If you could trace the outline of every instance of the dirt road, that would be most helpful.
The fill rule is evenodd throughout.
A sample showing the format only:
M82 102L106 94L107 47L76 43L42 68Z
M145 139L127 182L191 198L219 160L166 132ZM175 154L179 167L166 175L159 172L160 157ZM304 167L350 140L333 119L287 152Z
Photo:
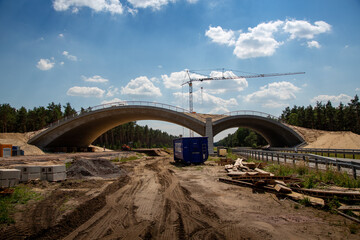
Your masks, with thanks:
M223 177L225 173L222 167L209 162L201 166L176 166L169 157L155 157L119 163L129 174L113 182L108 180L106 184L97 181L76 183L70 182L63 184L48 197L32 209L28 214L36 214L34 219L21 227L20 222L13 231L22 229L29 232L22 234L29 239L184 239L359 239L359 234L350 234L349 227L351 222L339 216L322 211L297 205L289 200L279 200L274 195L267 193L253 193L251 189L228 185L217 181L218 177ZM60 216L51 206L60 206L64 199L72 199L71 203L85 199L81 204L75 204L76 209ZM80 190L88 186L93 192L84 194ZM11 231L0 236L11 239Z

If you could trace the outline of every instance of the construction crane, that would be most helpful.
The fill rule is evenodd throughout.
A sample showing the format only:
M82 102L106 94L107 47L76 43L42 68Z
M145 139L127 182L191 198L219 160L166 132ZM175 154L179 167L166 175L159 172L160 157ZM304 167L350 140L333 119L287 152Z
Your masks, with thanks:
M290 75L305 74L305 72L301 72L283 73L278 73L262 74L248 75L238 76L224 77L224 75L221 77L213 77L195 78L191 78L189 70L186 70L189 80L181 84L181 86L188 84L189 86L189 110L192 114L193 112L193 87L192 83L195 82L199 82L217 80L228 80L232 79L249 78L257 78L268 77L281 76Z

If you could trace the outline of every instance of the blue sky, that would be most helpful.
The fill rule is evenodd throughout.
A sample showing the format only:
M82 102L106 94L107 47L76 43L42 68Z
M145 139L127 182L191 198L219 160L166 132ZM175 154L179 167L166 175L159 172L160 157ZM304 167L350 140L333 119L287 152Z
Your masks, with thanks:
M219 69L225 68L225 74L230 76L234 74L278 73L303 71L307 74L278 77L231 80L218 82L213 81L194 85L194 111L205 113L222 113L238 110L253 110L266 112L278 116L286 106L315 104L315 102L331 100L334 105L347 102L360 92L359 70L360 64L360 0L332 0L321 1L257 0L89 0L56 0L18 1L5 0L0 2L0 70L1 76L0 103L9 103L16 108L25 107L45 106L51 102L64 104L68 102L78 110L82 107L93 106L112 101L132 100L153 101L188 108L187 98L188 86L180 86L186 79L185 69L195 70L197 74L191 77L214 76L221 74ZM160 122L143 122L178 135L183 129L173 125Z

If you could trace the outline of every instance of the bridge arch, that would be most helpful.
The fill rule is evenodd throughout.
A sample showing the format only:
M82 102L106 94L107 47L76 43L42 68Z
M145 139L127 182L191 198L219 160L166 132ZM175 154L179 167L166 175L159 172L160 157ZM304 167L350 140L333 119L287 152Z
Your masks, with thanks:
M165 104L158 103L137 101L131 102L126 102L112 103L96 106L90 109L90 111L59 121L40 133L30 138L29 143L43 148L62 147L87 147L99 136L109 130L117 126L128 122L140 120L157 120L164 121L180 125L192 130L200 135L209 137L209 149L212 149L213 141L213 136L224 130L235 127L245 127L253 129L264 137L272 147L293 147L305 141L299 134L289 127L267 114L254 111L238 111L220 115L197 114L191 113L184 109Z
M242 127L249 128L255 131L264 137L270 145L272 147L292 147L300 144L304 142L304 140L299 134L289 127L279 121L272 116L263 114L263 116L259 115L251 114L242 114L240 115L228 116L213 122L213 134L214 136L226 129L237 127ZM256 112L249 111L249 112L256 113Z
M98 136L115 127L128 122L140 120L157 120L164 121L180 125L190 129L203 136L205 135L205 123L202 121L193 117L183 109L164 104L153 104L153 106L149 106L150 102L146 105L128 105L129 101L125 104L112 104L102 105L93 108L94 110L87 112L66 120L48 128L48 129L31 138L28 142L43 148L60 147L88 147ZM137 102L143 104L146 102Z

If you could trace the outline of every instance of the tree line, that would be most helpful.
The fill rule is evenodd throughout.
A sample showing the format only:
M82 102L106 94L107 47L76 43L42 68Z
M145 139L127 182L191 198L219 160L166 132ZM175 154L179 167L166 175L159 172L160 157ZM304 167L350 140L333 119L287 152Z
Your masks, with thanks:
M40 106L29 110L24 107L17 109L13 107L9 104L0 104L0 132L6 133L7 132L19 132L21 133L39 130L60 119L66 117L77 114L76 110L71 107L70 103L66 103L66 105L56 104L53 102L49 103L47 107Z
M359 98L356 94L355 96L350 102L345 105L340 102L339 106L336 107L332 106L331 100L324 104L321 102L316 102L316 105L313 107L310 105L306 107L293 106L292 108L288 107L284 109L281 116L281 120L289 124L302 127L314 129L333 131L351 131L355 133L360 134L360 105Z
M259 134L252 130L247 128L238 128L236 132L232 134L228 134L228 136L214 144L217 146L236 147L253 147L255 148L259 146L263 146L267 145L267 141Z
M66 103L63 107L60 103L56 104L53 102L46 107L42 106L31 109L26 109L24 106L17 109L8 104L0 104L0 133L13 132L19 132L21 133L40 130L53 123L65 117L74 116L78 115L77 111L73 108L72 108L70 103ZM140 126L134 122L130 122L117 127L116 127L103 134L97 139L94 141L94 145L105 146L112 149L119 149L122 145L131 143L133 147L172 147L172 141L175 137L159 130L155 130L146 126ZM80 113L87 112L91 109L88 109L81 108Z
M133 148L145 148L172 147L173 138L174 139L178 137L171 135L167 133L156 129L149 128L146 124L146 126L140 126L134 122L131 122L118 126L110 130L103 134L99 137L93 142L94 145L103 146L110 149L120 149L124 143L125 144Z

